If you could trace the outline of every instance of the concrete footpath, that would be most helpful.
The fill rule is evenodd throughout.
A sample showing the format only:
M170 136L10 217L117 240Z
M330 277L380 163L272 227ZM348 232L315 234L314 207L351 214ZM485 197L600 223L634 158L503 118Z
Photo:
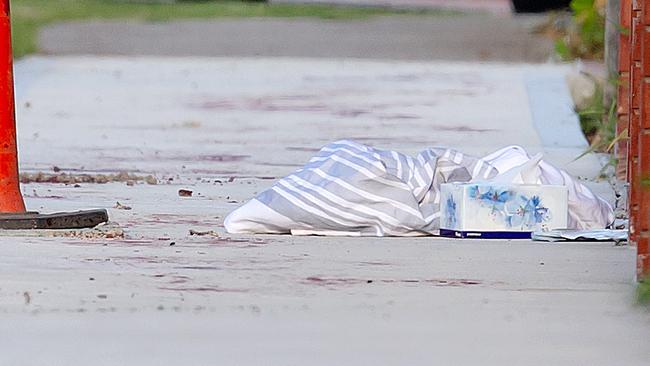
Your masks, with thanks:
M222 229L224 215L306 161L323 144L342 137L411 154L432 145L448 145L473 154L483 154L508 144L520 144L585 179L594 178L600 167L595 156L573 161L586 147L562 79L571 66L343 60L328 59L99 57L32 57L16 63L18 131L26 201L29 209L47 211L108 207L116 226L103 232L48 232L36 237L0 233L0 365L232 365L431 364L478 365L649 365L650 313L634 305L634 248L606 243L539 243L527 241L480 241L431 238L335 238L229 235ZM611 201L614 196L606 183L588 183ZM65 182L61 173L110 183ZM193 197L179 197L179 188L193 191ZM103 176L123 171L133 175Z

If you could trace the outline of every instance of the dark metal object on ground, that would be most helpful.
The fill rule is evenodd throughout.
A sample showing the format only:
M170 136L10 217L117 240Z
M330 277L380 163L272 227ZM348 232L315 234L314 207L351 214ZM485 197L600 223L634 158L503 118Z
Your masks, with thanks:
M41 214L32 212L20 213L0 213L0 229L12 230L49 229L74 229L91 228L108 221L108 214L106 210L102 209L46 214Z

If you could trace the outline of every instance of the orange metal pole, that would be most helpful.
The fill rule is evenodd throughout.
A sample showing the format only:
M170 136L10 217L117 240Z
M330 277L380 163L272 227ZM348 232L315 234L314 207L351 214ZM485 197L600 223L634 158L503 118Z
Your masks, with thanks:
M0 213L14 213L25 212L24 202L20 190L19 181L16 136L13 72L13 62L11 42L11 32L9 0L0 0L0 7Z

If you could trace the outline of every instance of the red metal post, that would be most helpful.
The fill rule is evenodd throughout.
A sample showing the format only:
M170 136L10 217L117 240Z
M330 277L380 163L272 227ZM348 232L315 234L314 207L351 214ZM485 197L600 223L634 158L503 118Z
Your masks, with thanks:
M25 208L19 185L15 116L14 88L13 77L13 61L11 43L11 32L9 0L0 0L0 212L14 213L24 212Z

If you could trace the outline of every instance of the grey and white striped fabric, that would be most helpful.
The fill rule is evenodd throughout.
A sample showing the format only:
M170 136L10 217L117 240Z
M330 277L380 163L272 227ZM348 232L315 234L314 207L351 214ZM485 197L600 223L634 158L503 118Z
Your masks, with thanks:
M376 149L348 140L342 140L327 145L303 167L286 177L229 215L224 222L229 233L282 233L361 236L409 236L438 234L440 211L440 184L448 182L466 182L475 178L488 179L498 174L497 169L485 160L465 155L458 151L442 148L431 148L423 151L415 158L395 152Z

